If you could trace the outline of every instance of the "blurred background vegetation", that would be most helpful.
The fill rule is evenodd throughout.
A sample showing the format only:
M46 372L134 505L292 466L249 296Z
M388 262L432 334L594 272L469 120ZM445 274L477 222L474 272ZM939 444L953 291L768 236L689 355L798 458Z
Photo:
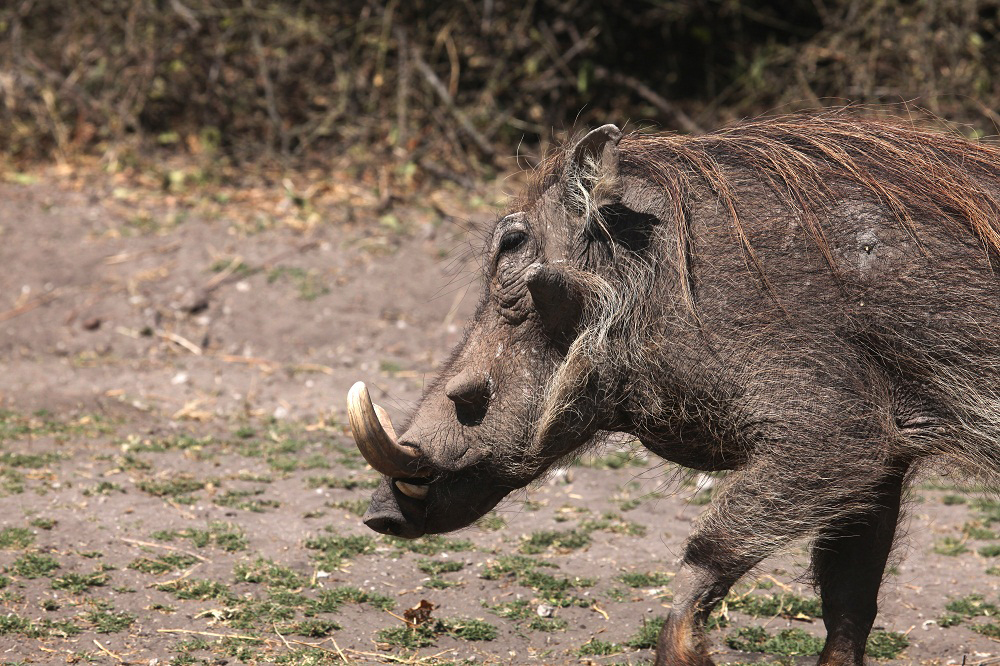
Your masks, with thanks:
M230 165L236 175L263 161L288 167L337 168L360 178L373 177L388 163L394 176L416 184L444 179L464 184L515 168L515 151L529 164L559 133L609 121L696 134L747 116L846 103L878 105L868 112L904 113L922 108L973 135L995 135L1000 119L1000 0L636 0L614 4L595 0L119 0L13 0L0 7L0 150L8 160L68 160L80 155L99 156L111 170L166 154L186 154Z

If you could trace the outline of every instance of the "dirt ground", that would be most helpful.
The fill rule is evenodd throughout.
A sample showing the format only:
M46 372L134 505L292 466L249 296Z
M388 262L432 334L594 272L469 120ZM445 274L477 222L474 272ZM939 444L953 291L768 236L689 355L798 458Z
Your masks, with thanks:
M672 470L634 449L604 451L510 499L477 525L445 538L404 542L377 536L359 522L375 476L356 452L344 428L346 391L361 378L399 422L460 337L478 295L476 243L517 178L470 193L442 188L417 204L395 204L366 185L330 176L313 185L285 181L252 189L201 188L180 178L161 184L52 169L36 174L9 173L0 188L0 621L0 660L3 664L648 663L648 635L670 607L670 583L685 536L712 491L670 482ZM913 492L907 534L887 578L877 628L885 664L999 664L997 605L1000 505L973 492L956 491L945 476L929 475ZM719 663L809 663L822 629L812 591L803 579L807 555L803 546L766 566L731 595L710 633ZM402 617L424 600L434 605L429 621L410 631ZM761 652L740 652L753 635Z

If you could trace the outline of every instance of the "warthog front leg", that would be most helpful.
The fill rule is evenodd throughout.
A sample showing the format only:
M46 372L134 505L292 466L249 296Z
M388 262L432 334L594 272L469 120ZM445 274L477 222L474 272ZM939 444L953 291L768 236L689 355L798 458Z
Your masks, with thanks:
M681 571L674 586L674 604L659 637L656 666L711 666L704 626L712 610L736 582L762 560L800 537L817 534L841 535L824 543L835 548L830 557L823 555L824 611L829 597L830 613L845 619L829 624L834 635L830 654L842 655L845 644L855 645L862 632L861 649L871 624L864 616L856 616L845 610L860 596L876 593L895 525L900 481L882 482L889 468L880 460L865 459L861 446L849 454L858 456L850 469L851 483L844 483L843 456L817 454L809 461L817 464L810 469L796 468L794 458L780 453L759 457L747 467L729 476L688 542ZM885 537L864 565L871 581L859 588L834 582L851 574L851 557L860 561L864 549L876 532ZM885 504L895 506L876 524L886 526L861 530L853 540L843 530L874 507ZM832 656L822 664L856 664ZM856 632L850 628L855 621L862 621Z
M846 518L817 538L813 548L813 567L822 598L823 617L827 632L827 640L819 661L820 666L863 666L866 642L877 613L877 598L886 562L892 546L898 520L905 473L900 471L886 478L878 490L876 502L870 511L853 519Z

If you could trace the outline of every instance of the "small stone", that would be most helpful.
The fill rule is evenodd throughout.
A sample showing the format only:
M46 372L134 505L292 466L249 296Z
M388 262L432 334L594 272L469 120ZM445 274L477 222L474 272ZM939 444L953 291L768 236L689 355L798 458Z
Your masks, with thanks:
M541 604L537 607L536 612L539 617L545 618L549 618L554 616L555 611L555 607L551 605L545 604Z

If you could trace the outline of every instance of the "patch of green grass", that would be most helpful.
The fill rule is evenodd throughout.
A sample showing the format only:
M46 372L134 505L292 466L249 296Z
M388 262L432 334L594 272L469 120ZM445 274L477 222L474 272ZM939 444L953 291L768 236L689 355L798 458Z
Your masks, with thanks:
M304 582L300 575L289 568L285 567L265 558L258 558L252 562L244 562L236 564L233 572L237 582L263 583L270 588L296 589L303 586Z
M979 518L984 524L988 526L1000 521L1000 501L988 498L978 498L970 503L971 507L979 512Z
M506 575L517 579L541 567L559 568L554 564L522 555L499 556L495 561L488 562L479 577L489 580L496 580Z
M969 552L964 540L951 537L946 537L936 542L932 550L938 554L948 556L956 556L964 553Z
M0 496L6 496L24 493L24 482L25 478L23 474L13 469L0 467Z
M60 568L59 563L53 558L47 555L35 553L26 553L14 561L10 569L11 572L23 578L34 579L51 575L56 569Z
M637 633L628 639L625 644L631 647L639 649L652 649L656 647L658 635L666 619L663 615L654 618L644 619Z
M177 570L186 569L194 565L198 560L194 556L178 553L170 553L153 558L142 557L138 558L128 565L128 568L137 570L143 573L158 575Z
M112 492L125 493L125 489L118 484L106 481L101 481L93 486L85 489L81 492L85 496L91 496L100 495L105 496L111 494Z
M1000 625L991 622L991 623L972 625L969 628L976 632L993 639L1000 639Z
M822 603L818 597L803 597L792 594L766 595L752 595L748 594L727 599L728 609L737 610L755 617L775 617L779 616L790 619L797 618L815 618L822 617Z
M506 527L507 523L505 519L495 512L491 512L477 520L475 525L481 529L488 531L497 531Z
M326 506L337 509L341 509L358 516L363 516L371 504L369 499L355 499L353 500L344 500L331 502L327 502Z
M414 649L433 646L439 634L435 631L433 623L426 623L416 627L400 626L379 630L376 638L378 642L401 648Z
M537 554L545 552L550 549L566 551L579 549L592 543L589 531L583 530L569 530L565 531L543 530L532 533L520 544L520 552L527 554Z
M34 469L43 468L59 460L63 457L56 453L47 452L47 453L28 454L8 452L0 452L0 465L11 467L20 467Z
M461 570L464 566L463 562L451 560L434 560L427 558L420 558L417 563L418 569L424 573L431 575L437 575L444 573L455 572Z
M137 620L136 616L126 612L93 611L85 614L83 618L92 625L95 632L104 634L122 631L131 626Z
M438 555L443 552L454 552L475 550L472 541L461 539L452 539L438 535L429 535L416 539L404 539L396 537L383 537L387 543L402 551L407 551L430 556Z
M269 284L288 277L295 285L300 299L306 301L312 301L329 292L329 287L322 282L322 278L316 270L312 269L307 270L299 267L291 267L279 266L270 270L267 275L267 280Z
M952 494L945 494L941 499L943 504L948 506L965 504L967 502L967 498L965 496Z
M876 659L894 659L909 646L909 641L907 635L897 632L874 631L869 637L867 643L866 652L867 656Z
M256 489L254 490L230 490L214 498L214 503L220 506L258 513L262 513L269 509L277 508L281 505L277 500L258 499L254 499L266 492L262 489Z
M364 603L381 610L392 610L396 604L394 599L385 595L365 591L353 586L342 586L334 588L321 590L316 599L309 602L305 614L328 613L336 612L345 603Z
M535 631L548 632L560 631L565 630L568 626L568 621L559 617L539 617L535 616L527 624L528 629Z
M9 527L0 530L0 549L11 550L18 550L25 549L33 543L35 538L30 529L17 527Z
M662 587L668 585L673 578L674 575L660 572L628 572L617 577L619 581L632 588L647 588Z
M531 606L529 601L524 599L514 601L504 602L494 605L482 604L487 608L500 617L515 620L520 620L529 619L536 615Z
M991 540L1000 538L1000 534L995 531L987 529L974 522L968 522L964 524L962 529L964 534L970 539L987 540Z
M315 477L309 477L306 481L308 488L325 488L351 490L360 489L373 489L378 486L380 480L373 478L360 478L350 477L346 478L329 476L317 476Z
M173 541L180 538L190 540L195 547L200 549L212 545L228 552L242 551L248 549L248 539L238 526L223 522L212 522L207 530L188 528L181 530L165 530L154 532L151 537L160 541Z
M357 535L355 536L325 536L308 539L304 544L307 549L321 551L317 564L322 570L329 571L338 569L345 560L360 555L375 552L376 542L372 537L365 535Z
M58 589L65 590L72 594L80 594L86 592L89 588L106 585L109 579L108 575L101 571L86 574L72 573L68 573L63 576L53 579L51 585L52 589Z
M55 519L43 517L38 517L29 522L30 525L39 529L48 531L53 529L59 522Z
M584 644L577 650L577 654L583 656L604 656L617 654L623 651L622 647L615 643L603 641L593 638Z
M341 629L340 625L333 621L324 619L312 618L291 624L279 625L275 628L280 635L295 635L316 638L320 638L328 636L335 631Z
M177 498L203 489L208 483L205 481L188 476L178 476L170 479L158 480L143 480L138 483L137 487L144 492L159 497L164 497Z
M632 536L642 536L646 534L646 527L633 521L626 520L618 514L611 512L603 513L599 519L583 521L578 528L582 531L592 532L600 530L618 534L622 534Z
M999 608L994 604L985 601L983 596L978 593L949 601L944 608L949 612L937 620L939 626L946 627L955 626L962 623L965 619L982 616L987 617L996 616Z
M772 636L762 626L752 626L739 629L727 636L726 643L730 648L747 652L759 652L769 654L789 656L814 656L820 653L824 643L823 639L813 636L802 630L796 628L783 630Z
M978 551L979 554L984 557L995 557L1000 556L1000 544L988 544L988 545L981 547Z
M208 599L229 600L234 597L228 586L220 582L206 579L185 579L156 585L156 589L171 593L179 599L191 599L203 601Z
M411 648L428 647L434 645L437 638L442 635L448 635L458 639L469 641L493 641L498 635L498 631L495 626L482 620L473 619L443 618L424 623L414 628L404 626L380 630L377 635L377 641L398 647Z
M480 576L489 580L496 580L507 574L526 587L534 589L544 601L554 606L565 607L574 605L588 607L592 605L592 601L575 596L570 593L578 588L592 586L597 581L587 578L569 578L553 576L537 569L544 567L553 567L554 565L523 556L503 556L485 566Z

